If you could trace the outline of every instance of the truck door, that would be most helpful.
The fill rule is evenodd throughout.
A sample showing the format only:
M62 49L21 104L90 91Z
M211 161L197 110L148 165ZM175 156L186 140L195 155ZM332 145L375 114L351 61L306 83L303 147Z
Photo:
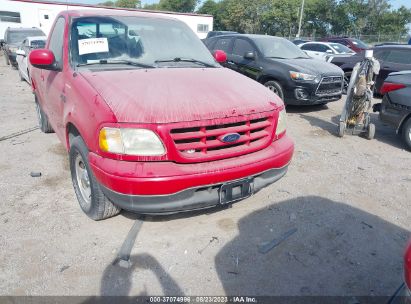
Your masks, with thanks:
M261 70L260 66L257 63L257 51L255 47L247 40L240 38L236 38L233 48L231 60L236 65L236 70L244 75L249 77L255 80L257 79ZM254 57L250 56L253 53Z
M65 127L63 124L63 110L66 99L65 94L65 74L67 66L63 63L67 60L67 56L66 27L66 19L62 16L57 20L51 33L47 48L53 52L58 70L41 70L41 81L43 82L42 107L46 114L54 130L61 140L64 142L65 138Z

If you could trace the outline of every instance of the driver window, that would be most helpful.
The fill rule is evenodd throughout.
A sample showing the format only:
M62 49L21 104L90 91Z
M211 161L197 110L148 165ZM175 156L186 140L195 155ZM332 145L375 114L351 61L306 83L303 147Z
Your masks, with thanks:
M61 16L57 21L56 23L53 31L50 38L50 42L48 47L53 53L55 58L56 64L60 69L63 67L63 41L64 37L65 19Z
M251 52L255 53L255 50L253 46L247 41L243 39L236 39L234 45L233 51L233 55L237 55L243 57L247 52Z
M302 46L301 49L304 50L312 51L315 50L315 46L317 45L314 44L306 44Z

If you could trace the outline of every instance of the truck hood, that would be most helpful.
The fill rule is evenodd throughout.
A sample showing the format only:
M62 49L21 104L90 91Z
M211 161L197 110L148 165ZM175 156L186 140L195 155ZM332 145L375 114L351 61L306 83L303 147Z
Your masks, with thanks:
M166 123L212 119L251 114L270 111L283 104L280 98L260 84L226 68L156 68L154 69L98 70L86 70L79 72L95 89L105 101L114 113L118 122L147 123Z
M320 74L324 76L329 76L342 75L343 71L338 67L334 65L319 59L308 58L306 59L275 59L275 61L287 66L291 70L296 72L305 73L313 75L318 75Z

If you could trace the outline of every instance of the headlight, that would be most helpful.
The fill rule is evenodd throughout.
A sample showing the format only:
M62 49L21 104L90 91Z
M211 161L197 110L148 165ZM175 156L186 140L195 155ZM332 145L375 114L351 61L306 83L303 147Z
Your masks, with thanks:
M113 128L105 127L100 130L99 137L99 145L101 150L105 152L141 156L157 156L165 154L165 149L160 139L153 131L146 129L120 128Z
M275 135L279 135L285 131L286 131L286 123L287 125L286 118L286 112L285 108L279 112L278 121L276 130Z
M289 71L291 79L295 80L312 81L316 79L316 76L314 75L302 73L297 72L293 71Z

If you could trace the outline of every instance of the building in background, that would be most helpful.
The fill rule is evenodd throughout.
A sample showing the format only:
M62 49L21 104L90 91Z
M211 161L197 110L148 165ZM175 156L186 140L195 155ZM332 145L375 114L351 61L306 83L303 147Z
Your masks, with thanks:
M61 11L66 10L91 9L102 9L119 10L140 11L149 12L155 14L171 16L184 22L197 34L200 39L204 39L209 31L213 31L213 16L187 13L182 13L158 11L152 11L133 9L128 9L89 5L73 3L29 0L0 0L0 39L3 39L5 30L9 27L37 27L41 29L48 35L55 18Z

